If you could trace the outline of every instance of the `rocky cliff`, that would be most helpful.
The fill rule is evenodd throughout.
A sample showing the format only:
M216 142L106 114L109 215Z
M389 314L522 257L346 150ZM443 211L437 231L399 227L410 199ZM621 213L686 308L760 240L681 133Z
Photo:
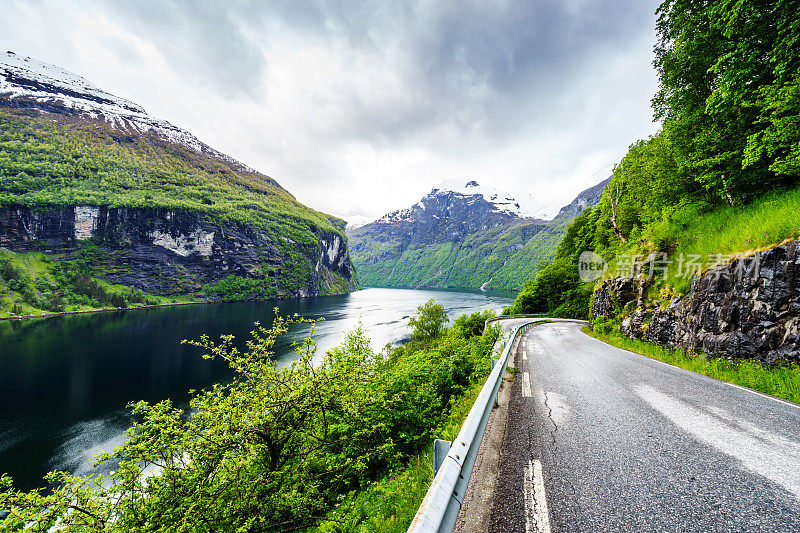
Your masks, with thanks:
M295 297L346 293L359 287L349 256L344 231L344 222L304 206L274 180L199 141L190 132L147 114L141 106L103 91L81 77L52 65L8 52L0 53L0 246L16 252L49 251L68 260L85 242L99 246L101 253L92 275L158 295L206 293L216 298ZM6 298L4 280L0 279L0 308L24 303L15 290ZM30 272L31 286L57 283L51 274ZM24 300L36 309L35 291L30 290ZM57 296L71 292L55 288L51 292ZM88 305L74 297L74 305Z
M69 256L84 242L90 239L105 251L95 269L98 277L133 287L151 294L170 295L193 293L230 275L252 278L272 278L276 295L280 297L300 297L347 292L358 287L344 238L335 233L318 232L318 246L302 246L292 242L302 253L287 255L268 233L245 225L230 223L223 224L201 219L196 214L167 209L115 208L82 205L67 207L31 208L23 206L8 206L0 208L0 246L16 252L40 251ZM280 278L280 270L287 261L304 263L300 278L290 281Z
M619 315L623 317L621 331L630 337L649 341L670 347L677 347L735 359L753 359L768 364L800 363L800 241L795 240L751 256L738 258L726 265L711 269L694 278L689 294L673 299L663 308L649 304L645 297L648 281L643 277L617 277L603 282L595 293L592 309L592 320Z

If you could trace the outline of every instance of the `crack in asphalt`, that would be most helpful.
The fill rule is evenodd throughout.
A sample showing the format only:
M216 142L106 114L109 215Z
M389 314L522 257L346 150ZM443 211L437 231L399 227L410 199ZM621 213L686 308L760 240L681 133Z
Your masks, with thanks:
M558 430L558 427L552 415L553 413L552 407L548 403L549 400L547 391L543 389L544 399L544 404L548 411L547 416L554 429L549 431L554 447L557 447L557 444L555 434Z

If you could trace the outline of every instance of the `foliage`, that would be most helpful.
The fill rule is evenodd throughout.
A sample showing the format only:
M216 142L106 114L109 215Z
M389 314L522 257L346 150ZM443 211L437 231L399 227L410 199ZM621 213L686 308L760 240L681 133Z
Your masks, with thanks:
M701 354L688 352L680 348L673 350L649 343L631 339L621 334L608 323L604 323L601 328L596 327L594 332L584 326L583 331L592 336L617 347L631 351L689 370L739 385L800 404L800 366L779 367L769 368L752 361L730 361L723 358L708 358Z
M275 281L271 277L256 279L258 278L247 278L235 275L230 275L213 284L210 284L205 287L205 292L211 297L226 301L233 301L255 299L268 299L277 297L277 290L274 285Z
M205 350L205 357L223 359L236 372L233 380L193 394L188 410L178 409L168 400L154 404L140 402L132 405L136 420L125 446L99 459L119 461L119 467L106 477L82 477L61 473L50 474L51 491L16 492L7 475L0 482L0 508L9 510L0 527L48 530L56 524L74 531L254 531L303 529L329 519L334 524L364 522L368 517L351 513L366 492L368 505L391 480L391 472L403 472L437 436L451 433L452 417L464 416L464 391L474 391L490 370L489 355L499 332L492 327L485 335L465 337L456 327L427 342L388 348L377 354L360 326L349 333L341 345L327 352L316 365L315 343L309 337L297 346L299 360L278 370L271 359L276 341L295 323L306 320L277 317L272 328L257 326L244 351L237 349L234 337L225 334L216 342L204 336L190 343Z
M482 335L485 330L486 321L497 316L493 310L475 312L469 315L462 315L455 319L453 323L453 328L462 336L466 338Z
M384 235L373 234L368 227L360 228L348 237L351 257L363 284L369 286L470 288L478 289L488 282L487 288L501 290L519 290L527 279L535 274L540 261L552 258L558 243L572 216L558 216L547 226L540 221L520 220L508 225L498 226L467 235L461 241L414 244L404 248L400 240L386 240Z
M209 288L216 298L237 299L246 294L269 298L275 296L273 288L282 294L294 292L308 285L314 269L308 258L318 256L320 250L319 237L323 234L344 236L338 221L304 206L273 180L204 147L198 152L151 135L120 131L107 124L62 115L1 108L0 113L0 206L46 207L84 205L139 208L161 208L194 213L200 218L222 224L242 224L254 229L278 249L283 262L272 273L274 283L255 281L249 292L242 284L224 280ZM95 247L93 257L73 258L71 266L88 276L87 267L101 252ZM60 301L34 301L30 294L26 297L32 307L53 310L62 309ZM80 304L98 308L110 300L93 288L89 292L98 293ZM341 292L342 283L334 283L328 290ZM199 285L181 288L184 293L196 291Z
M104 308L125 308L138 305L153 305L174 300L152 296L126 286L109 284L94 277L96 264L102 259L103 251L90 241L85 241L70 257L59 260L40 252L16 253L0 248L0 314L12 316Z
M623 262L618 255L645 257L652 252L667 253L672 260L682 254L730 254L776 244L800 234L797 218L800 148L800 79L797 74L800 68L800 26L796 15L800 6L798 0L705 0L664 0L658 11L656 61L661 86L653 100L654 115L663 122L657 135L634 143L613 172L612 178L598 205L573 221L557 250L556 258L523 287L512 310L516 312L545 312L585 318L592 287L576 280L577 258L581 251L593 250L610 262L612 271ZM670 295L688 290L688 281L672 270L652 288L656 294L666 282Z
M417 308L418 315L409 319L409 327L413 329L411 339L417 341L429 341L434 339L442 333L449 320L442 305L436 303L434 299L429 299L428 301Z
M315 529L320 532L363 532L380 531L386 533L395 532L400 533L405 532L416 513L433 479L433 447L431 442L424 451L412 456L407 465L398 471L390 473L365 489L348 495L328 516L326 521ZM447 417L436 431L436 438L454 441L484 384L480 380L473 382L463 395L455 399Z
M49 114L43 119L35 114L0 108L0 205L50 206L85 205L166 208L194 212L219 222L236 222L266 231L281 248L308 247L317 248L319 231L342 234L329 217L302 205L272 179L209 153L206 149L199 153L151 136L131 133L124 135L109 125Z

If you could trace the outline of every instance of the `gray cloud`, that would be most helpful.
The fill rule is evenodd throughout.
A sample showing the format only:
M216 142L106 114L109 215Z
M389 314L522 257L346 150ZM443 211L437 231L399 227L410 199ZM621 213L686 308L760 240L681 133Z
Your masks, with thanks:
M215 146L277 178L304 202L327 211L376 215L413 200L443 177L477 177L509 189L522 189L558 203L599 179L591 173L621 156L628 144L654 130L648 106L656 82L650 65L656 1L521 0L384 2L275 0L222 2L141 0L128 2L43 0L36 4L14 2L0 25L0 43L8 49L58 63L188 129ZM98 18L98 25L84 24L79 32L70 27Z

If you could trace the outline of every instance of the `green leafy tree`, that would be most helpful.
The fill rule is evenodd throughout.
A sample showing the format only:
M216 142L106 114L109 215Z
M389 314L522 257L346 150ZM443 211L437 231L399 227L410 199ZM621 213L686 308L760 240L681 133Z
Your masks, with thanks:
M487 320L496 316L496 313L492 310L474 312L469 315L462 315L455 319L453 323L453 327L463 337L468 338L483 335Z
M412 336L412 340L419 341L429 341L435 339L444 331L445 327L449 321L443 306L436 303L432 298L417 308L418 314L409 320L409 326L413 329Z
M498 334L496 327L479 336L467 336L455 328L427 343L386 348L383 353L375 353L361 326L348 333L342 344L318 358L310 336L296 346L300 359L280 369L273 362L274 346L292 325L309 322L295 316L289 319L278 317L270 329L258 326L242 351L230 334L215 342L204 336L191 344L204 349L206 358L224 360L235 373L231 382L193 393L188 410L179 408L169 401L132 404L136 422L128 432L128 442L113 453L100 455L99 460L114 460L120 464L110 475L85 477L56 471L47 476L51 490L16 491L9 476L0 476L0 508L7 513L0 520L0 530L50 531L55 527L70 531L114 532L141 531L277 531L304 530L330 518L329 512L345 513L350 498L380 478L403 468L412 456L430 445L453 403L466 388L486 376L490 370L489 354ZM333 522L340 531L355 530L359 519L354 523Z

